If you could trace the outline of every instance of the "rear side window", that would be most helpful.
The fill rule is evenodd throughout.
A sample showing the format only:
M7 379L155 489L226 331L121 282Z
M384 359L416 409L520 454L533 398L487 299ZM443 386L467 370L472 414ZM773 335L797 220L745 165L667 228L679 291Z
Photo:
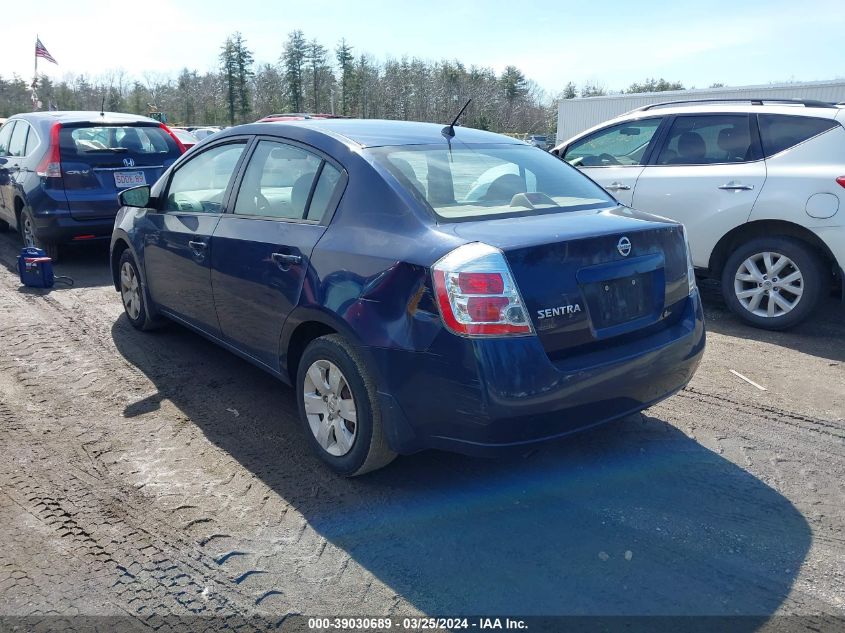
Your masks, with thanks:
M30 156L35 149L39 143L39 140L34 128L30 128L26 143L25 154L26 156Z
M790 148L836 126L836 121L830 119L774 114L762 114L758 116L760 131L764 154L768 157Z
M60 146L63 157L82 157L103 154L153 155L180 155L175 142L164 129L154 126L88 126L86 127L63 127L60 134Z
M0 128L0 156L5 156L9 155L9 146L13 129L15 126L16 121L9 121Z
M11 156L20 157L25 155L26 142L30 126L22 121L18 121L12 133L8 150L8 154Z
M678 116L674 121L657 159L658 165L699 165L732 163L752 161L760 158L758 146L751 127L751 117L744 115L722 115Z
M641 164L646 150L660 123L660 117L629 122L601 130L570 145L563 158L571 164L582 167L598 167Z
M341 176L341 173L335 167L328 163L324 163L307 212L307 220L321 221L329 207Z
M221 213L223 209L223 199L244 148L245 143L232 143L218 146L197 154L188 160L175 171L168 189L165 210L198 213Z

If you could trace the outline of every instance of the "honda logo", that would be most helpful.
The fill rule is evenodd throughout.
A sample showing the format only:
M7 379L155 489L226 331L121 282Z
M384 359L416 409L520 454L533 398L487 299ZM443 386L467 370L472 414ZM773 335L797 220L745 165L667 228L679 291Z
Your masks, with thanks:
M123 158L123 163L125 167L133 167L135 166L135 162L133 158Z
M621 237L617 244L617 250L623 257L627 257L630 253L632 249L632 245L630 239L627 237Z

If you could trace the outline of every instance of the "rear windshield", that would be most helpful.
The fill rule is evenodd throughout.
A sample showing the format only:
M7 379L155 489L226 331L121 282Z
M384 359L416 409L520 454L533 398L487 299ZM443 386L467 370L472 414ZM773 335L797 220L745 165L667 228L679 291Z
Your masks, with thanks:
M617 204L604 190L565 162L539 149L525 145L460 145L453 142L452 149L428 145L374 148L370 150L378 163L387 169L408 190L431 208L440 220L448 222L475 220L610 207Z
M60 135L60 146L63 156L80 156L104 154L160 155L165 156L179 153L175 142L165 130L159 127L121 126L92 126L88 127L62 127Z

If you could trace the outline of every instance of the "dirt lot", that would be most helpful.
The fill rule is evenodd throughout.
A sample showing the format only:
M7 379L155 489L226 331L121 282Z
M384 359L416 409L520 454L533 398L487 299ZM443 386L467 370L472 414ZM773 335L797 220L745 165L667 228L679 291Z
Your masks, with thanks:
M21 290L13 269L19 242L6 233L0 243L0 615L263 615L278 623L288 615L475 614L676 614L743 615L804 614L823 624L824 614L845 615L845 308L831 299L819 317L792 332L775 334L748 329L728 313L713 288L705 289L709 336L706 358L687 391L637 416L510 460L488 461L432 452L401 458L382 471L354 480L338 480L309 455L296 423L293 392L246 363L176 325L150 335L135 332L122 315L120 300L109 284L105 248L71 251L57 270L76 279L76 286L46 292ZM731 374L732 368L767 388L762 391Z

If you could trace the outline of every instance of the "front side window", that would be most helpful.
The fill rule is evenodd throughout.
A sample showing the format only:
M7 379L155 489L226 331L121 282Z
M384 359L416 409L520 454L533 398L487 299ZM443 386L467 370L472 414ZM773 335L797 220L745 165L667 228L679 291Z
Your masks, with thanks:
M236 214L286 219L304 219L314 183L323 161L317 156L298 147L278 142L264 140L259 142L247 166L238 195L234 210Z
M758 118L760 129L760 133L764 154L767 158L796 145L836 126L836 121L831 119L775 114L760 114Z
M570 145L563 158L571 164L582 167L599 167L642 164L646 150L660 123L660 117L623 123L601 130Z
M760 156L757 142L752 133L752 120L750 116L744 115L719 115L679 116L675 118L657 159L657 165L698 165L736 163L758 160Z
M166 200L165 210L201 213L221 213L224 195L231 181L236 167L245 147L245 143L240 142L217 146L197 154L178 168L171 179Z
M20 157L25 155L25 148L29 129L29 125L19 120L12 133L8 150L8 155L16 157Z
M525 145L456 145L450 149L440 145L428 145L372 148L366 151L405 188L434 211L440 221L450 222L533 215L585 209L612 207L616 203L599 186L559 159L544 151Z

